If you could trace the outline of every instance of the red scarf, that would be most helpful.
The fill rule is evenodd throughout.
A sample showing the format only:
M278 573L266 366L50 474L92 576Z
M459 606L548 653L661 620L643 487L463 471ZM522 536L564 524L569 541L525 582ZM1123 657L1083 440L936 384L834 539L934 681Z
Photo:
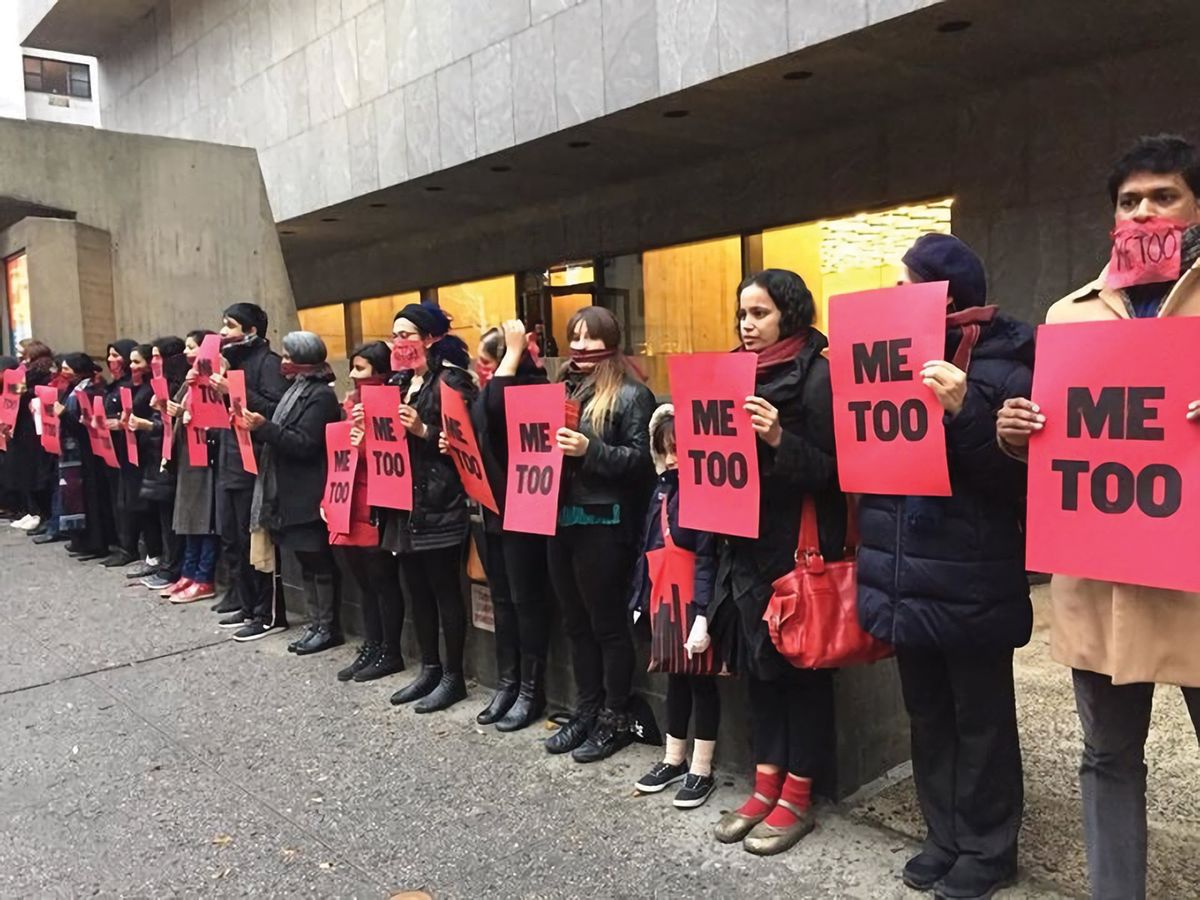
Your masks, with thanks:
M793 361L807 342L811 329L805 328L791 336L783 339L757 353L757 374L760 378L767 371ZM747 352L741 347L736 352Z
M957 327L962 329L962 337L952 361L955 366L964 372L968 370L972 353L980 337L983 324L993 321L998 311L998 307L991 305L979 307L973 307L947 314L947 330Z

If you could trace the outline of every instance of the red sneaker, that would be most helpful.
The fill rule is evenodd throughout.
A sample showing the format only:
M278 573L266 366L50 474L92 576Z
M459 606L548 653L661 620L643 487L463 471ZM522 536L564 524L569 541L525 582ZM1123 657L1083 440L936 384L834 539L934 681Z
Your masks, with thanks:
M190 578L182 577L179 580L166 588L160 593L160 597L165 598L169 598L182 591L194 583Z
M170 601L175 604L184 604L215 597L215 589L213 583L193 583L180 592L171 597Z

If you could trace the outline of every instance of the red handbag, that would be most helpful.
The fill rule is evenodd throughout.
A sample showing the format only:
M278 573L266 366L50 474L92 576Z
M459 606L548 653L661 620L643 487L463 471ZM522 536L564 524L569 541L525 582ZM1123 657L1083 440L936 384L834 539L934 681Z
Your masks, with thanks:
M803 501L801 525L794 569L773 583L773 593L763 616L776 649L795 667L812 669L835 668L874 662L892 655L894 648L865 632L858 622L855 554L858 542L855 509L851 506L848 517L846 559L826 564L820 550L815 502L807 495Z

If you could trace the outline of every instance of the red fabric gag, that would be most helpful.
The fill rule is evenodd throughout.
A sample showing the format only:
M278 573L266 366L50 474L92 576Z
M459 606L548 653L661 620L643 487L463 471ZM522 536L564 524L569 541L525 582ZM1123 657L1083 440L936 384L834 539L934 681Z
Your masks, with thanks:
M108 370L114 379L121 379L125 373L125 363L123 359L119 359L117 360L109 360L107 363Z
M999 307L990 305L981 307L972 307L949 314L946 319L947 329L958 327L962 329L962 338L952 360L953 364L965 373L968 369L972 352L978 341L982 330L981 326L994 320Z
M144 368L133 368L131 371L132 380L134 385L139 386L143 385L146 381L147 370Z
M311 374L324 368L324 364L303 364L289 360L281 362L280 371L284 378L293 379L301 375Z
M479 356L476 361L475 368L481 389L486 386L494 376L498 365Z
M423 344L417 341L395 338L392 343L391 359L393 370L397 371L412 370L416 369L426 359L426 350Z
M1144 284L1175 282L1179 279L1182 267L1182 237L1188 223L1178 219L1156 216L1122 221L1111 232L1112 250L1106 274L1106 286L1113 290Z
M597 350L578 350L572 347L569 351L569 357L572 362L577 364L582 363L598 363L612 358L616 356L618 351L614 348L605 348Z
M526 334L527 344L527 351L536 367L540 369L545 367L542 358L540 345L536 333Z

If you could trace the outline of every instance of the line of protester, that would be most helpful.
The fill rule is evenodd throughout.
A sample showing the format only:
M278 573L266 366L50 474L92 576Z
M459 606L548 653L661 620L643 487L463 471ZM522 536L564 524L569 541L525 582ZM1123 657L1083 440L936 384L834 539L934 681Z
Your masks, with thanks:
M218 331L112 343L102 364L79 352L56 356L40 341L24 342L20 359L0 358L0 369L25 367L15 424L1 431L0 485L8 515L39 544L65 542L71 557L117 568L174 604L214 599L219 558L229 586L213 609L236 641L253 641L286 628L278 551L295 554L308 604L309 624L287 649L303 656L340 645L338 569L361 595L366 640L338 679L366 683L404 670L400 641L407 614L421 655L418 675L390 698L428 714L465 699L466 608L460 575L472 529L471 506L442 429L442 390L456 391L467 406L497 510L483 509L475 536L494 604L498 685L477 720L508 733L542 719L551 604L556 601L568 636L577 700L569 719L544 744L583 763L605 759L637 739L659 742L653 717L634 691L635 627L649 633L651 669L667 674L665 754L635 785L647 794L678 784L674 806L697 808L716 790L712 766L719 719L718 677L744 677L753 719L755 790L716 827L716 838L764 856L789 849L814 827L811 794L831 772L834 735L833 670L793 666L763 616L807 539L828 563L857 560L858 619L867 635L894 648L911 725L914 777L929 836L902 872L905 884L946 898L987 897L1015 877L1024 792L1013 680L1013 651L1029 641L1032 619L1024 559L1025 449L1046 418L1031 402L1034 329L989 307L983 263L963 242L947 235L925 235L903 257L903 282L949 282L944 359L927 361L919 376L943 407L952 491L947 498L863 495L853 507L839 488L826 338L814 328L814 299L799 274L767 269L737 286L738 350L756 355L755 389L744 405L758 439L761 513L756 540L701 532L680 525L674 408L659 405L622 347L620 325L603 307L584 308L569 320L569 361L561 371L570 410L553 440L565 459L553 536L505 530L502 514L509 468L508 391L549 382L534 336L513 320L484 333L474 359L437 307L413 303L395 314L392 343L369 342L351 351L348 390L339 401L322 339L306 331L289 333L278 356L266 338L267 316L251 302L229 306ZM1081 786L1093 897L1145 896L1145 747L1154 682L1179 683L1200 729L1200 596L1054 577L1053 654L1072 667L1084 740ZM1051 307L1048 322L1200 315L1200 160L1183 138L1143 138L1115 166L1109 184L1117 223L1169 219L1180 223L1184 267L1180 279L1114 290L1101 278ZM411 510L375 508L367 500L368 465L355 469L347 531L331 533L325 522L327 425L346 420L353 449L364 454L368 433L362 391L383 384L397 388L394 421L405 437L412 484ZM203 404L215 403L232 428L196 428Z

